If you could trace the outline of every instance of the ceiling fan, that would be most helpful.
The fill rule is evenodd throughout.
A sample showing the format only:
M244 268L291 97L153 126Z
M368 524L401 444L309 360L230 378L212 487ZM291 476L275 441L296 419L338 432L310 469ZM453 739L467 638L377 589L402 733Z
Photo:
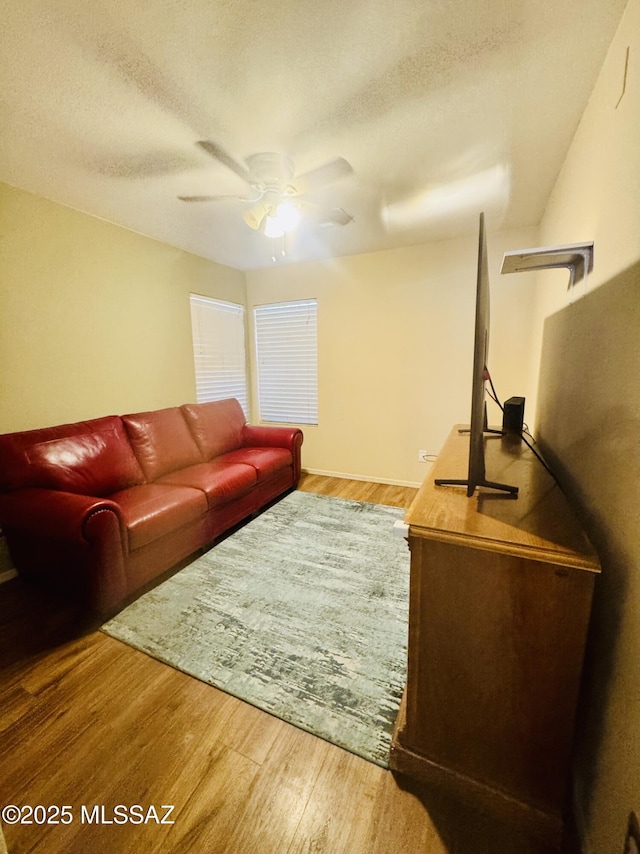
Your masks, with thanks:
M201 149L224 165L249 185L249 192L245 195L211 195L177 196L183 202L214 202L234 200L251 204L243 213L244 221L252 228L261 231L270 237L279 237L296 226L300 218L300 209L302 205L310 208L314 219L319 226L347 225L354 218L340 207L324 210L307 198L308 194L353 173L352 167L344 158L337 158L301 175L295 175L295 164L288 156L272 152L253 154L243 162L238 161L217 144L207 140L202 140L197 143Z

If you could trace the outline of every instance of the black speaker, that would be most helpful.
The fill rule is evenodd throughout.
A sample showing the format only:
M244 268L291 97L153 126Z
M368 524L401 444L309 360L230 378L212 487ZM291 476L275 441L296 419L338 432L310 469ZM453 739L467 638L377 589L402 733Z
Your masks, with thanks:
M524 415L525 397L510 397L504 404L502 429L504 433L521 435L524 422Z

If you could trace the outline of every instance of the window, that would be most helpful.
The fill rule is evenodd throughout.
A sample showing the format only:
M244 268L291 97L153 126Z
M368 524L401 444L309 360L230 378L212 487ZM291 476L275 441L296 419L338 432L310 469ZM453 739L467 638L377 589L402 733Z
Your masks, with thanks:
M318 424L317 365L317 299L264 305L254 308L259 409L261 421L291 423Z
M248 419L248 403L243 306L191 294L190 298L197 402L204 402L234 397L239 401Z

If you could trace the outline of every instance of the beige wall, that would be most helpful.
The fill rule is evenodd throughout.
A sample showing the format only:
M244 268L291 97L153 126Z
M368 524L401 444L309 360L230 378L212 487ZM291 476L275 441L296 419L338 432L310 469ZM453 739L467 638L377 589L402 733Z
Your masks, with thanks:
M638 144L640 137L640 0L630 0L546 211L540 231L545 245L595 239L595 267L587 291L580 286L577 296L564 291L565 278L549 280L546 273L538 274L537 319L551 315L546 323L541 374L538 433L544 447L555 460L569 489L579 504L601 558L603 573L597 584L578 737L575 782L577 816L587 854L622 851L629 811L640 813L640 521L640 383L640 160ZM620 101L627 48L630 56L626 92Z
M638 130L640 126L640 77L638 70L640 47L640 9L637 0L630 0L599 77L547 206L540 228L541 245L555 245L595 240L594 269L585 284L580 284L571 292L567 292L568 273L564 271L549 271L521 276L537 280L537 293L533 319L535 357L532 364L538 366L544 318L631 266L638 258L638 236L640 232L640 156L638 152ZM627 47L629 51L628 73L625 80Z
M453 423L468 421L477 237L304 265L284 266L248 274L248 298L244 274L0 183L0 239L2 266L0 281L0 394L2 401L0 432L25 429L104 415L175 405L195 398L188 292L255 304L316 295L320 302L320 426L305 428L304 466L313 470L402 483L420 483L430 467L417 461L419 448L436 454ZM500 395L527 394L528 356L527 333L533 288L498 273L504 250L536 243L535 230L489 235L493 312L491 367Z
M402 483L421 483L430 467L417 461L419 449L437 454L452 425L469 420L477 247L477 236L321 262L283 266L247 273L248 310L262 303L316 297L318 301L319 341L319 426L304 428L303 466L311 471ZM490 366L500 396L527 395L526 383L529 372L529 333L533 286L499 274L504 250L537 244L535 229L488 235L492 299L492 322ZM501 415L495 410L492 420L500 424Z
M243 303L245 299L243 274L0 183L0 433L100 416L174 405L195 399L189 301L190 291Z

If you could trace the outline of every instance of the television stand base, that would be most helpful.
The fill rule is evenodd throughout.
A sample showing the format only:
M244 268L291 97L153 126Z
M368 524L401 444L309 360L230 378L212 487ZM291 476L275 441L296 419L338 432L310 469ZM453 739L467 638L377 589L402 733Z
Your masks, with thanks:
M505 435L505 431L500 429L484 427L483 430L483 434L489 433L490 434L502 436ZM469 428L458 428L458 434L468 434L471 432Z
M519 489L518 487L486 480L482 479L476 483L474 487L485 487L505 492L514 497L517 497ZM435 484L439 486L445 486L449 485L458 486L463 486L467 487L467 492L468 496L473 495L474 489L469 489L470 484L468 480L456 479L435 479Z

